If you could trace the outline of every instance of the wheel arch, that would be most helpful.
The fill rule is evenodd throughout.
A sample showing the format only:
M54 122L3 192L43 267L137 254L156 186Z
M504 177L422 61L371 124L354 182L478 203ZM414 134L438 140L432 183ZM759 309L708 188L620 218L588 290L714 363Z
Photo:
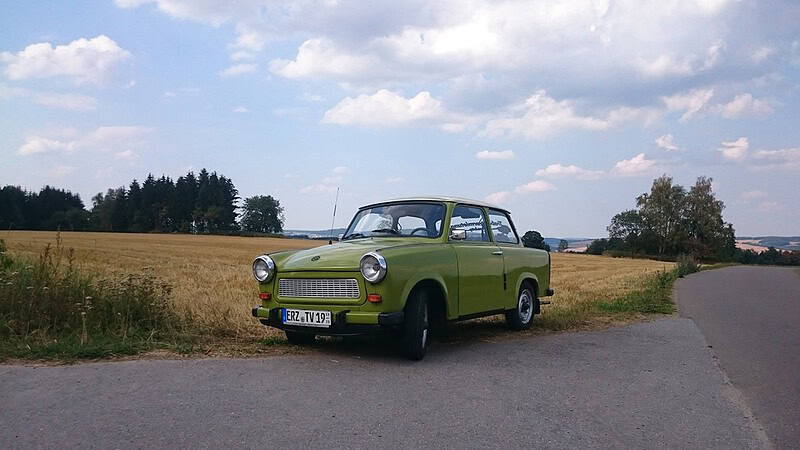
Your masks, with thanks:
M535 274L528 272L523 272L519 277L516 284L515 295L519 295L521 288L523 283L528 282L532 284L534 290L534 294L538 299L539 295L539 281Z
M404 309L412 293L419 289L424 289L432 295L432 304L430 305L433 309L432 313L442 315L442 319L446 319L450 311L449 308L447 285L441 277L434 274L428 274L427 276L423 275L415 277L406 284L402 296Z

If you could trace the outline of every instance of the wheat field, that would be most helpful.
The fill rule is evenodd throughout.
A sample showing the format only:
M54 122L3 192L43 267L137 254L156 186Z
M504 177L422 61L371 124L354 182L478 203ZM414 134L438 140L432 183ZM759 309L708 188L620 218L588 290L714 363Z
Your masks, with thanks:
M280 331L262 326L250 316L250 309L259 303L257 296L257 284L252 278L250 265L254 257L265 252L307 248L327 244L323 241L291 239L200 235L73 232L60 232L62 246L75 249L75 258L80 268L103 276L148 271L172 285L176 310L199 332L222 338L262 338L281 335ZM623 295L640 286L642 276L661 270L671 270L674 264L650 260L614 258L590 255L553 253L552 258L552 286L556 292L551 305L543 306L543 320L562 312L578 313L593 302ZM36 257L47 244L55 245L57 234L53 232L23 231L7 231L0 234L12 253L25 257ZM596 323L608 322L609 318L596 317Z

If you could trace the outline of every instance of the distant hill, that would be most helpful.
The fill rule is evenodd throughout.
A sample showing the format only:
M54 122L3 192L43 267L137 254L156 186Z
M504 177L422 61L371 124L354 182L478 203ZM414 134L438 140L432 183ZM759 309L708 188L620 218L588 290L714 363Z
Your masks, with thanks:
M783 250L795 250L800 251L800 236L742 236L740 237L736 237L737 245L741 248L750 248L757 251L761 248L765 249L771 246Z
M305 236L312 239L327 238L331 236L335 239L337 239L339 234L343 234L346 230L346 228L334 228L331 233L331 229L323 230L311 230L289 229L283 231L283 235L294 237L300 237Z

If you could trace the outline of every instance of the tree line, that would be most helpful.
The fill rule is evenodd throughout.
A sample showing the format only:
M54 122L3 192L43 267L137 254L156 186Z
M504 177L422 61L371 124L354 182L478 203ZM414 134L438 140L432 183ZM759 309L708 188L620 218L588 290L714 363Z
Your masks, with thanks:
M702 262L737 262L747 264L800 264L800 252L783 251L772 248L760 255L752 251L745 251L736 247L734 226L723 219L724 204L713 192L712 179L704 176L697 178L695 185L688 189L674 182L671 177L664 175L655 179L649 193L644 193L636 198L636 208L615 214L607 228L609 237L593 241L588 247L585 253L624 256L642 255L674 260L680 255L688 255Z
M249 197L239 206L240 197L232 180L215 172L209 173L205 168L196 174L191 171L175 180L163 175L157 179L150 173L141 184L135 179L126 187L111 188L92 197L92 209L87 210L79 195L47 185L38 192L29 192L18 186L5 186L0 189L0 229L10 229L135 232L226 233L241 231L265 233L280 233L283 229L283 210L278 200L268 195Z

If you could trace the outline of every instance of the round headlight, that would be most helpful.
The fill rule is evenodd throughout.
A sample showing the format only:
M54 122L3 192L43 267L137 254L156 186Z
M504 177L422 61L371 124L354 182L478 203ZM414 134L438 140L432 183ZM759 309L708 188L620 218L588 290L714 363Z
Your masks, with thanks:
M385 277L387 270L387 266L386 261L383 256L375 252L370 252L361 257L360 263L360 271L366 280L372 283L378 283Z
M273 261L268 255L263 255L256 258L253 263L252 268L253 274L256 280L263 283L269 281L275 273L275 265Z

